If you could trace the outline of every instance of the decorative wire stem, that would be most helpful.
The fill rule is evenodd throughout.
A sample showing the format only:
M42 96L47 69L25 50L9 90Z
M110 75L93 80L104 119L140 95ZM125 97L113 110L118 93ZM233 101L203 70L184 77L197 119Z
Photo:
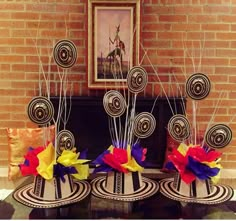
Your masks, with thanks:
M130 120L131 120L131 124L129 133L129 137L128 142L127 144L131 146L131 144L133 136L134 119L135 113L136 104L137 92L136 94L135 92L134 97L131 113Z
M221 91L220 94L219 98L215 107L215 109L209 122L206 129L207 132L209 128L214 119L215 116L220 103L222 101L221 98L223 95L222 94L226 91ZM203 146L205 142L205 135L204 133L204 138L202 144Z
M119 147L119 140L117 130L116 119L117 118L113 117L114 129L115 129L116 143L117 147Z
M170 108L173 115L174 115L174 112L171 105L168 97L161 81L158 75L158 74L155 69L148 55L146 53L146 56L155 74L158 79L158 80L160 83L162 89L164 93ZM140 44L141 46L144 51L146 51L143 46L141 42Z
M197 143L196 139L197 141L197 128L196 117L196 113L197 109L195 100L192 100L193 115L193 124L194 136L193 140L194 138L194 145L198 144Z
M127 97L128 95L128 100L126 109L126 113L125 126L124 136L123 145L122 144L123 148L126 148L127 142L126 137L127 139L127 133L128 129L127 131L128 123L128 115L129 111L130 99L130 93L128 90L128 94Z

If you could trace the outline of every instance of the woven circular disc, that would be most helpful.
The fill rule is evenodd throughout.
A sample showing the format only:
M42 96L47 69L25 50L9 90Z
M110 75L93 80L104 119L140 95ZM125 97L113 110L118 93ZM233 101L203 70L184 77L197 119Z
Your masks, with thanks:
M230 128L226 125L222 124L218 124L216 125L215 125L208 130L205 137L205 142L206 140L207 145L213 148L217 148L216 149L225 147L229 144L232 139L232 132Z
M168 125L168 130L171 137L178 141L182 141L187 139L190 135L190 126L189 122L185 116L177 114L178 115L175 115L169 120Z
M57 135L57 154L60 155L61 155L62 151L65 150L72 150L75 146L75 139L73 134L68 130L61 130Z
M133 93L137 93L142 92L145 88L147 84L148 80L147 73L145 69L139 66L135 66L129 70L127 77L127 81L128 89Z
M135 136L139 137L140 138L144 138L148 137L154 132L156 125L156 121L154 116L150 113L146 112L142 112L135 117L134 122L134 132Z
M125 111L126 107L126 103L124 98L122 94L120 92L113 90L109 90L111 91L106 92L103 98L103 105L105 110L107 114L113 117L118 117L122 115Z
M208 96L208 95L210 92L211 86L209 78L205 75L201 73L197 73L192 75L191 75L187 81L186 86L186 92L190 98L194 99L195 100L199 100L203 99Z
M56 43L58 44L55 45L53 54L55 62L57 63L57 65L63 68L68 68L72 67L75 63L77 59L77 50L75 45L72 41L66 40L62 40Z
M52 103L51 102L51 101L44 97L39 96L31 100L29 104L28 103L28 108L27 112L29 117L31 121L39 125L44 125L48 123L53 119L54 115L54 108Z

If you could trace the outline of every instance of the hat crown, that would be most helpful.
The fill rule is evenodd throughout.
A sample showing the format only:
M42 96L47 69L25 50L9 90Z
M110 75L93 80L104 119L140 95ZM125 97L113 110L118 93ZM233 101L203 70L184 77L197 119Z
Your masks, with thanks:
M115 171L110 171L112 172L108 172L106 178L106 183L105 187L109 193L110 192L116 194L131 194L139 190L143 185L141 174L140 172L133 172L123 173Z
M47 180L42 177L43 176L38 175L34 178L34 182L33 193L34 195L40 198L42 198L42 200L53 200L62 199L70 196L74 191L74 184L72 179L70 175L69 174L65 174L67 175L64 175L64 183L60 177L53 177L53 179Z
M176 191L180 194L184 196L197 198L200 197L206 197L210 195L212 193L213 189L212 183L210 179L202 180L197 178L192 182L189 184L185 183L181 178L180 174L178 172L174 178L174 184L173 184Z

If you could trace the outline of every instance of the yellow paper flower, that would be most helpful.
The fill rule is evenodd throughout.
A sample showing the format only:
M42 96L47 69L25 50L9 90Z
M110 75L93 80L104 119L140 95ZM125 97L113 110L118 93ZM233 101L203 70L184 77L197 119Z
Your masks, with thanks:
M110 145L108 149L106 150L109 150L112 154L113 152L114 146L112 145Z
M91 160L82 159L78 159L79 155L79 153L75 153L69 150L64 150L61 155L61 156L58 157L57 162L63 165L64 166L68 167L72 166L76 169L78 173L71 175L73 176L77 179L87 179L87 178L89 174L89 165L83 165L83 164L88 162Z
M211 177L211 180L213 184L217 184L219 182L220 178L221 171L219 171L217 175L213 177Z
M79 180L87 179L89 175L89 165L87 164L83 165L79 164L75 165L74 166L78 172L79 173L73 174L72 175L72 176Z
M178 149L179 153L180 153L184 156L185 156L187 151L189 147L190 146L192 145L187 146L186 144L182 143L181 143L178 148L177 151Z
M128 162L124 164L122 164L122 168L123 167L129 170L130 171L135 172L137 171L142 172L144 168L139 165L136 161L131 155L131 149L129 144L127 147L127 152Z
M55 161L55 149L52 143L49 143L49 144L44 151L41 152L37 155L39 160L39 164L37 168L38 174L42 176L44 178L48 180L53 178L53 167L56 162Z

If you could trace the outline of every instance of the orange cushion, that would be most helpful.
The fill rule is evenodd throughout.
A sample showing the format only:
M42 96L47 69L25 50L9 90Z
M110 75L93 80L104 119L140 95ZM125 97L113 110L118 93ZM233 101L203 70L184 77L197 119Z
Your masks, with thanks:
M53 124L53 126L42 128L7 128L8 143L9 149L8 162L9 160L8 174L8 178L9 180L13 180L22 176L18 165L24 162L24 156L27 152L29 147L33 147L44 146L47 141L54 141L55 133L55 127Z

